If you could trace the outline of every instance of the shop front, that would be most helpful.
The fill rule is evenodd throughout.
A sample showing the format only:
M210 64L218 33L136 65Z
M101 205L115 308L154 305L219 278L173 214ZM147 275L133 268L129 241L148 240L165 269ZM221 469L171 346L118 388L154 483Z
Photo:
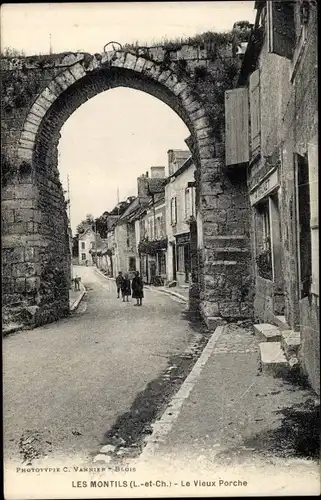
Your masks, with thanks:
M173 254L175 259L176 275L176 280L179 286L185 285L190 282L191 266L190 238L190 233L182 233L184 234L175 235L176 245L175 251Z

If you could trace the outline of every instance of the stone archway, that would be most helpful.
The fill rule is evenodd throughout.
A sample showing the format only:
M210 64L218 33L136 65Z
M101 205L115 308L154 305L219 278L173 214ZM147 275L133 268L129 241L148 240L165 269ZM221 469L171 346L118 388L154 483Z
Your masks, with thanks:
M107 89L122 86L144 91L168 104L182 119L190 131L197 170L197 198L198 264L201 307L204 318L247 317L250 310L247 299L241 303L237 296L237 290L249 274L249 261L243 257L249 243L245 231L229 230L227 212L235 214L236 200L245 195L245 191L230 183L224 173L221 160L217 158L218 139L215 139L215 129L204 95L200 96L187 73L162 57L156 59L120 50L102 54L78 56L73 54L57 57L51 64L45 78L41 78L41 90L34 92L31 105L25 107L17 139L18 145L13 154L17 172L6 200L5 213L11 210L15 221L10 232L5 229L4 248L7 263L15 273L13 293L8 295L7 305L28 316L34 324L41 324L58 318L68 313L68 284L65 279L68 272L68 256L67 219L62 188L59 180L57 150L61 127L72 113L88 99ZM17 235L16 214L18 199L26 200L22 205L30 208L20 209L21 228ZM224 224L218 225L224 211ZM12 259L13 254L18 255L18 262Z

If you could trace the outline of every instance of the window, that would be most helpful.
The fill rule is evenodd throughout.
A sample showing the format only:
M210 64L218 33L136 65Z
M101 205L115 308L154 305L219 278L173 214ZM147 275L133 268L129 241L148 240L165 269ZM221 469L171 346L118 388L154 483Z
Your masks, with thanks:
M163 237L163 219L162 215L158 215L156 218L156 239L159 239Z
M86 260L86 255L87 254L83 253L81 255L81 260L84 260L82 261Z
M266 2L267 12L267 32L268 48L269 52L274 53L292 60L295 44L295 32L294 9L295 2L287 1L273 1L269 0Z
M185 191L185 218L188 219L192 214L191 192L191 188L186 188Z
M308 157L297 154L296 156L297 176L297 196L299 240L299 260L300 284L301 298L308 296L310 292L312 269L311 240L311 227L310 222L311 218L310 201L309 170Z
M165 252L161 251L163 252L158 253L158 260L159 274L164 275L166 274L166 257Z
M183 272L185 271L184 260L184 247L185 246L181 245L177 247L177 271L179 272Z
M95 242L90 242L92 250L93 249L95 248Z
M177 204L176 197L173 197L171 200L171 225L176 225L177 221Z
M130 257L129 260L129 271L136 271L136 261L135 257Z
M256 225L256 260L258 275L263 278L271 280L273 279L272 264L271 239L271 227L270 220L269 199L263 202L262 202L256 206L257 210Z
M312 274L311 293L319 295L319 225L318 220L319 216L318 187L318 138L316 136L308 145L309 180L310 194L310 215L311 237L311 256Z
M85 242L81 242L81 249L85 249Z

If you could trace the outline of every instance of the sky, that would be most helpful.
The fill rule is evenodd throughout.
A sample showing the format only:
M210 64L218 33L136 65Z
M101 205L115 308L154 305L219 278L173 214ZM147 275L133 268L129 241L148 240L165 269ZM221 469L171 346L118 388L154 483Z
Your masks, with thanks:
M173 110L159 100L143 92L121 87L104 92L92 98L75 111L62 127L59 148L59 170L62 183L66 189L69 174L71 220L72 232L88 212L97 217L107 210L111 210L117 202L117 187L121 200L136 193L137 177L153 166L167 165L167 149L187 149L184 139L190 135L185 125ZM24 51L26 55L49 53L50 45L54 53L70 51L102 52L105 44L113 40L122 44L135 42L151 44L167 39L190 36L207 31L229 31L236 21L247 20L254 23L255 14L253 1L209 1L205 2L159 2L53 3L1 4L1 48L9 47Z

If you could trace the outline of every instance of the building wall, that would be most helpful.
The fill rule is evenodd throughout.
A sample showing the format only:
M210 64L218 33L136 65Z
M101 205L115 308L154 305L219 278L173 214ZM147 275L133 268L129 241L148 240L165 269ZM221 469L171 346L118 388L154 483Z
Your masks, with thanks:
M136 264L136 249L135 230L133 225L130 225L130 231L128 225L128 224L125 222L116 225L114 229L115 239L115 271L114 269L115 277L119 271L125 272L129 272L129 260L130 258L134 259Z
M320 392L318 351L319 347L319 293L318 270L316 262L319 251L318 242L318 229L313 234L312 243L313 264L312 269L314 280L308 297L301 299L300 282L300 261L298 207L297 174L298 169L295 159L296 154L307 156L309 164L310 200L315 227L318 228L317 201L318 196L316 187L318 180L317 147L317 25L316 10L312 8L306 31L306 42L294 72L295 63L299 51L297 47L292 60L268 52L267 35L265 38L259 60L260 82L261 152L261 158L250 167L248 181L250 197L254 186L262 182L261 186L267 185L267 176L274 164L278 178L274 191L279 205L280 229L279 253L283 278L282 283L277 283L279 273L275 273L272 280L261 279L258 275L257 267L254 263L256 279L255 313L260 320L272 322L278 310L279 290L277 285L282 285L283 291L284 315L291 328L301 331L301 345L300 354L301 364L315 389ZM256 237L258 239L257 210L252 206L252 240L255 258L257 253ZM271 233L275 226L271 217Z
M171 177L165 187L165 197L166 219L166 231L168 239L167 258L166 266L167 268L167 276L169 281L173 281L173 246L176 242L175 235L190 232L190 225L186 222L185 209L185 190L188 186L188 182L195 182L194 174L196 167L192 164L189 168L176 177ZM176 197L176 224L173 226L171 219L171 200ZM179 281L185 282L183 278ZM195 214L195 205L194 207L194 216Z
M95 244L95 235L94 231L89 231L84 234L85 235L80 235L79 238L79 263L80 265L84 265L86 264L86 260L88 261L88 265L93 265L93 260L90 251L94 246ZM82 243L86 244L85 245L85 249L82 248ZM85 254L85 259L82 259L82 254Z

